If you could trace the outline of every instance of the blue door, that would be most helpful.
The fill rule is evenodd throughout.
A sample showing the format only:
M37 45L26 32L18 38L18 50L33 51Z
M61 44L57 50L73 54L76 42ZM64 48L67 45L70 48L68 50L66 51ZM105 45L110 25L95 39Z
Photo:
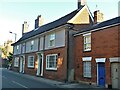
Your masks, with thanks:
M105 86L105 63L98 63L98 82L99 86Z

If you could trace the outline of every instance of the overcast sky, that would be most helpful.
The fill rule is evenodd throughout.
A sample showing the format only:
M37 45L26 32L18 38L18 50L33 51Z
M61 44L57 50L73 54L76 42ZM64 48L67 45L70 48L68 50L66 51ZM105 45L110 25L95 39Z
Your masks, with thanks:
M22 25L24 21L27 21L29 25L29 31L33 29L34 29L34 25L35 19L36 19L38 15L42 15L42 16L44 19L44 24L51 22L71 12L76 9L77 9L77 0L42 0L7 0L0 0L0 32L1 30L0 37L0 44L1 44L5 43L3 42L9 39L14 41L14 34L10 34L9 31L11 31L15 33L17 33L17 40L21 37L22 33ZM87 4L90 9L90 10L92 13L96 10L99 9L104 15L104 20L107 20L118 16L118 1L120 1L120 0L103 0L105 1L99 0L87 0ZM97 4L97 8L96 6Z

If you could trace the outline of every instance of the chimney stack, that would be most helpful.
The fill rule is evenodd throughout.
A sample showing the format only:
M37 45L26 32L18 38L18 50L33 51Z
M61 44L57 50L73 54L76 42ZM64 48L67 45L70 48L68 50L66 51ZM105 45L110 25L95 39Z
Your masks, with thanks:
M24 21L24 24L22 24L22 37L26 32L27 34L28 30L29 24L28 26L27 21Z
M94 24L95 24L99 23L103 21L103 13L100 12L100 10L96 10L95 12L94 10Z
M43 19L41 15L38 15L37 19L35 21L35 29L39 27L40 25L41 27L43 23Z
M78 9L82 6L86 5L87 1L86 3L86 0L78 0Z

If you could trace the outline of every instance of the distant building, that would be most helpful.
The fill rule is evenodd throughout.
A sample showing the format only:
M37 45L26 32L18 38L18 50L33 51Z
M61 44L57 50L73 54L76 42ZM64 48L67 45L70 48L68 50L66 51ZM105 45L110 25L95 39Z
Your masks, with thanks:
M1 50L3 47L6 51L6 55L2 52L1 58L2 56L3 60L5 58L10 54L8 53L13 53L13 46L10 45L14 42L11 40L6 40L8 41L4 42L4 44L0 46Z

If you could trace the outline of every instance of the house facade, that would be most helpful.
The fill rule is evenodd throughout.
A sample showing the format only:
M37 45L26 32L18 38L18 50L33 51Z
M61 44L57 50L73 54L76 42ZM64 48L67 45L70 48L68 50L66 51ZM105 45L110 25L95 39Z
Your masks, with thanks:
M120 89L119 82L120 84L120 17L117 17L112 19L93 25L92 27L85 29L74 35L75 44L74 48L75 58L74 56L75 72L75 80L82 82L84 82L90 84L95 84L95 85L107 87L118 88Z
M73 65L74 65L73 61L74 57L72 51L73 53L73 49L74 43L72 42L73 38L72 34L76 32L77 31L73 31L73 29L82 29L87 27L93 24L93 18L90 12L88 7L85 5L80 5L80 7L74 11L64 16L59 19L47 24L40 26L39 27L40 23L39 20L41 16L37 17L37 18L35 21L35 29L29 32L23 34L23 35L17 42L13 44L14 48L14 58L13 63L12 70L22 73L26 73L27 74L40 76L46 78L58 80L63 81L73 81L74 79L74 70L75 72ZM24 25L22 26L26 26L28 25ZM25 31L27 30L22 30Z

